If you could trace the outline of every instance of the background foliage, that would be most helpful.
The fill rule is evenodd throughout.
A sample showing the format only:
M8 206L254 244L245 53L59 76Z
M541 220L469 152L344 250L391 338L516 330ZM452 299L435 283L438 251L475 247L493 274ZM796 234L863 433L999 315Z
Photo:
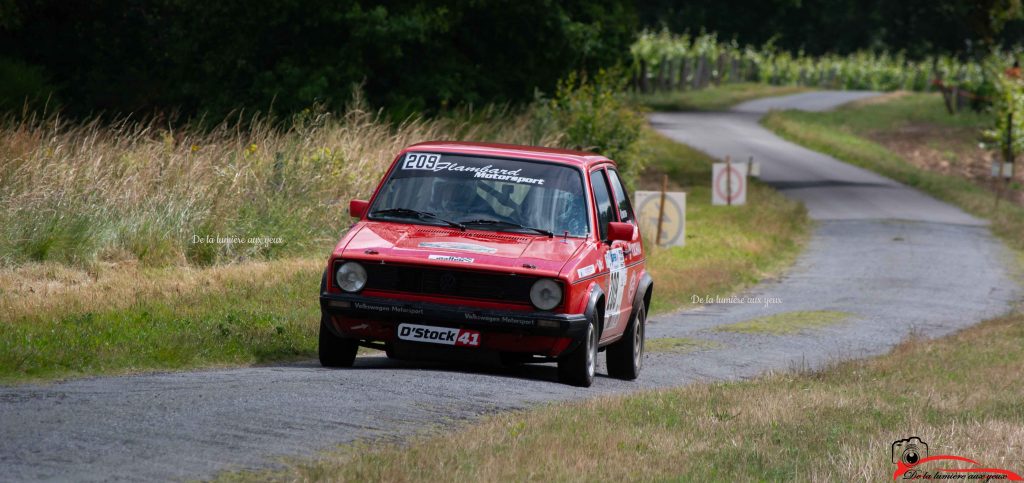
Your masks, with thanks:
M992 46L1017 44L1024 30L1019 0L768 0L756 3L737 0L564 0L285 0L269 2L178 0L0 0L0 109L19 110L27 98L34 107L61 105L64 113L85 117L98 113L147 113L207 115L215 122L236 108L289 115L317 103L339 111L355 86L361 83L371 106L386 108L393 119L464 104L529 103L538 89L550 94L571 71L591 73L630 62L628 49L641 27L680 33L718 32L721 40L742 45L766 45L797 56L888 50L915 60L931 55L948 55L963 59L985 54Z
M641 90L679 90L729 82L758 82L767 84L812 86L836 89L895 90L925 91L936 89L936 81L966 89L985 104L991 101L996 89L997 78L1018 58L1020 46L1014 46L1011 50L993 48L983 56L965 59L953 54L937 54L918 59L910 58L903 52L861 50L846 54L810 55L802 51L795 53L783 50L772 44L742 46L735 40L722 42L717 34L675 34L665 29L658 32L643 31L631 46L634 75Z
M667 27L676 32L717 32L725 39L736 39L742 44L762 45L770 42L784 50L793 52L802 51L810 55L846 54L865 49L886 49L905 52L914 58L943 53L985 54L991 46L1017 44L1024 30L1020 0L767 0L753 2L742 0L646 0L637 4L642 25L653 28Z
M349 98L353 84L361 84L372 105L388 107L395 117L450 105L532 100L536 88L548 90L570 71L618 63L624 59L636 25L632 7L624 0L425 1L409 0L364 1L292 0L256 2L185 0L100 0L93 2L31 0L0 3L0 56L38 67L56 87L60 98L73 113L149 111L223 114L240 107L291 114L318 102L337 110Z

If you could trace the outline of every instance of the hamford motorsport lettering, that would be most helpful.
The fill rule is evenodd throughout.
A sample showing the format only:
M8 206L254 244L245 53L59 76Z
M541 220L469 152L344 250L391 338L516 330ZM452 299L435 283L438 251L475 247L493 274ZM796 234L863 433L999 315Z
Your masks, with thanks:
M504 364L556 363L560 381L579 386L591 386L599 353L606 352L609 376L629 380L637 378L642 367L646 318L654 284L647 272L637 220L613 161L593 153L522 146L474 143L432 142L410 146L398 154L370 200L352 200L349 213L358 220L337 244L328 259L321 285L320 362L327 367L352 367L359 347L381 348L391 358L414 359L438 354L436 350L497 355Z

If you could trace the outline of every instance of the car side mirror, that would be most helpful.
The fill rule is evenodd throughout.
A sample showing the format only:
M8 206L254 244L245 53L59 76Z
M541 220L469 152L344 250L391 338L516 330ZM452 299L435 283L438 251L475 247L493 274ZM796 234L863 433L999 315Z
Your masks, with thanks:
M366 200L361 200L355 199L350 201L349 209L351 217L358 218L362 218L365 214L368 208L369 202Z
M635 240L636 232L636 227L630 223L616 222L610 222L608 225L608 241L624 241L629 242Z

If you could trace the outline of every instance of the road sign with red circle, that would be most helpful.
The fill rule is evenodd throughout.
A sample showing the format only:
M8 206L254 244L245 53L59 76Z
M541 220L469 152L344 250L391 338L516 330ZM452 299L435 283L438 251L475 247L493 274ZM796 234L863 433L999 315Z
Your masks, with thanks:
M745 204L746 200L747 184L747 171L748 165L745 163L714 163L713 168L712 191L712 205L740 205Z

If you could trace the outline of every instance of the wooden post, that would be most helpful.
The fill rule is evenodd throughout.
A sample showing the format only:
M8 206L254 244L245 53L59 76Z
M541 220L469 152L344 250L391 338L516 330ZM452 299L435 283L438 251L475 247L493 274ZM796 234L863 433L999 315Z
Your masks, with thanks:
M725 166L726 186L726 196L727 206L731 206L732 193L731 178L731 157L727 155L725 158L726 168Z
M663 178L659 209L659 213L656 236L656 246L660 246L661 242L663 221L665 208L667 187L668 183L668 175L664 173Z
M747 174L748 178L752 177L753 167L753 156L750 156L748 160L747 171L746 175Z
M996 197L995 208L998 209L1000 199L1003 193L1008 190L1010 178L1004 175L1004 170L1007 164L1013 163L1014 159L1013 146L1013 112L1007 113L1007 129L1004 149L1003 154L1004 159L998 166L998 176L995 181L996 185ZM1002 178L1002 183L1000 183L1000 178Z

